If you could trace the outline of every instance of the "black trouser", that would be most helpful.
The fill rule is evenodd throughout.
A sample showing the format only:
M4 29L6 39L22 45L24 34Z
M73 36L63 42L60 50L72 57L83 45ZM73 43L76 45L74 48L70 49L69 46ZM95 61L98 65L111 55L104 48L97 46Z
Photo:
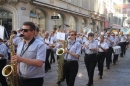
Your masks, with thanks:
M97 63L97 55L95 54L89 54L91 55L85 54L85 56L84 60L88 74L89 80L88 85L92 85L93 83L93 79L95 67Z
M118 54L114 54L113 63L116 64L116 62L118 59Z
M52 61L55 62L54 52L51 50L51 56L50 63L52 63Z
M121 50L121 56L122 58L124 54L125 56L126 50L126 42L120 42Z
M19 85L22 86L43 86L44 78L43 77L37 78L32 78L28 79L20 77L19 78Z
M49 62L49 58L51 51L51 49L47 49L46 53L46 57L45 66L45 70L51 69L51 66Z
M6 79L2 74L2 70L5 66L7 62L6 59L1 59L0 62L0 82L2 85L3 86L8 86L6 80Z
M8 59L9 61L11 57L10 54L11 53L8 53Z
M98 65L99 75L103 75L103 69L104 65L103 67L105 58L105 52L99 52L98 57Z
M106 58L106 62L108 69L110 66L111 61L112 63L112 58L113 48L111 47L110 46L107 52Z
M67 61L65 60L64 69L65 71L65 75L67 86L74 86L75 79L77 75L78 71L78 66L79 68L78 61Z

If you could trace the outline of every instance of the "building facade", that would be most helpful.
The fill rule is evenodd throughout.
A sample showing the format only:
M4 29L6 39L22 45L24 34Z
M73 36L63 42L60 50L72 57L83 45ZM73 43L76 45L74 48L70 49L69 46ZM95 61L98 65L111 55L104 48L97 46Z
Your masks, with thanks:
M114 12L110 10L115 8L111 8L113 5L113 0L9 0L9 2L3 2L6 0L1 0L0 3L0 24L4 26L8 30L6 31L11 31L12 29L16 30L22 26L23 22L27 21L31 21L35 23L38 27L39 26L41 31L45 31L45 30L49 31L53 29L54 27L59 28L60 25L62 29L63 28L68 28L72 30L75 30L79 32L83 30L86 26L91 28L93 32L99 32L105 28L106 28L110 27L113 23L115 20L117 24L117 21L115 17L114 16ZM58 15L58 19L52 19L52 17L57 17ZM119 23L120 25L121 20L118 21L120 21ZM109 5L108 3L109 1Z

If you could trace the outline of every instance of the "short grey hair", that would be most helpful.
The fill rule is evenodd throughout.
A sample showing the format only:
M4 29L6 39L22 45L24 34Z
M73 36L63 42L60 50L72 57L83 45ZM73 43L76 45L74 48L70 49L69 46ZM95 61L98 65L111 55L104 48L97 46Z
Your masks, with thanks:
M45 34L49 35L49 32L47 31L46 30Z

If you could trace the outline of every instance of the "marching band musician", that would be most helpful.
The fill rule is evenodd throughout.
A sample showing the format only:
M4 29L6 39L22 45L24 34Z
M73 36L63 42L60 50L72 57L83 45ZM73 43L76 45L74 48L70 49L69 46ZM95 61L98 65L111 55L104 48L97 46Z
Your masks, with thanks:
M124 32L120 32L120 37L119 35L120 40L121 52L121 56L122 58L124 54L125 56L126 48L126 39L127 39L125 35L122 33Z
M46 55L45 68L45 72L49 72L47 71L51 69L51 66L49 62L49 57L51 52L52 52L49 46L50 44L49 32L45 32L45 35L44 42L46 45Z
M17 32L15 30L10 33L15 35L13 39L14 47L15 45L15 50L16 50L18 45L20 41L20 39L21 38L17 37Z
M109 47L109 48L106 54L106 62L107 66L106 64L108 70L109 68L110 70L110 64L112 61L112 56L113 50L112 46L113 44L112 37L110 33L110 31L107 31L106 35L105 40Z
M50 38L50 43L49 47L55 47L56 41L56 37L55 30L52 30L50 36L49 40ZM51 49L51 55L50 64L52 64L52 59L54 64L55 60L54 53Z
M98 56L98 67L100 78L101 79L102 79L103 71L103 67L105 58L105 54L106 54L108 48L109 48L107 44L104 40L104 36L102 34L100 37L100 41L98 43L98 49L99 47L98 53L99 51Z
M22 32L24 41L20 42L18 45L17 50L17 54L11 57L11 62L15 62L19 63L17 64L18 68L17 66L19 77L19 82L20 86L42 86L43 84L44 71L43 66L45 61L46 55L46 48L45 44L37 39L34 38L35 32L35 24L31 22L25 22L23 23Z
M127 34L126 45L126 50L128 48L129 42L129 34Z
M3 86L8 86L5 78L2 74L2 70L5 66L7 63L8 58L7 49L6 45L4 44L2 39L0 37L0 82L2 85Z
M40 32L39 27L36 26L35 33L35 38L43 42L44 42L43 38L39 35L39 30Z
M98 45L97 41L94 40L94 34L93 33L89 33L88 36L88 41L85 41L84 45L83 43L83 49L85 49L85 58L84 59L88 74L89 80L87 85L90 86L94 85L93 84L93 82L94 70L97 63L97 54L96 56L98 49Z
M74 86L75 79L78 72L78 66L79 68L78 63L78 61L81 54L81 44L75 40L76 38L76 31L70 31L69 34L69 38L67 48L66 47L65 52L64 61L65 59L64 65L65 75L67 86Z
M113 43L114 41L113 46L113 47L118 45L119 43L119 38L116 36L115 35L113 32L111 35L113 38ZM118 60L118 55L115 51L114 53L113 64L114 65L116 65L116 61Z
M76 37L76 41L80 43L81 45L82 43L82 38L81 38L79 33L77 33Z

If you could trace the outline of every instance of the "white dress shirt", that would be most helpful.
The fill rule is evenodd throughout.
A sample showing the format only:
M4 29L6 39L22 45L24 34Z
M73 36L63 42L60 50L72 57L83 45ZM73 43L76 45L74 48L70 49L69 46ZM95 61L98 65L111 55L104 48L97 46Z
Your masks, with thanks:
M101 43L99 40L98 45L100 46L104 49L108 49L109 48L107 43L105 42ZM105 52L100 48L99 48L99 52Z

